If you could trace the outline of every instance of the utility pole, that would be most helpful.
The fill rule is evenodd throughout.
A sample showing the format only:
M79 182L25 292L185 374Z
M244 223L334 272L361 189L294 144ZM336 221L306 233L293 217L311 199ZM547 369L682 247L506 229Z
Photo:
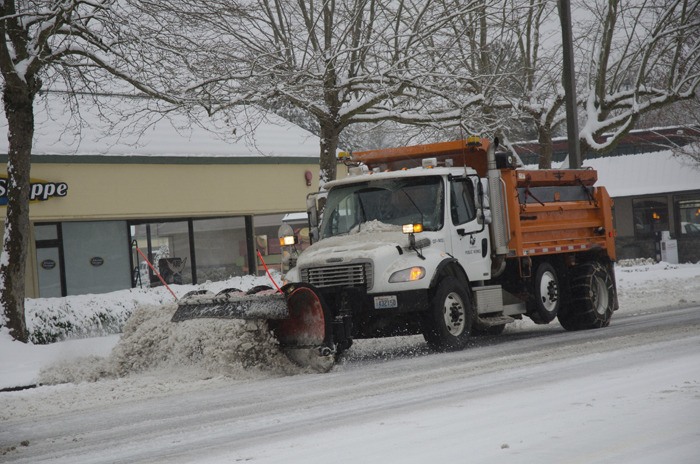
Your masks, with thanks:
M569 167L575 169L580 168L582 163L580 150L576 98L576 86L575 71L573 53L573 46L571 22L571 12L569 0L558 0L557 4L562 28L563 62L563 84L565 92L565 99L567 126L567 131L569 158Z

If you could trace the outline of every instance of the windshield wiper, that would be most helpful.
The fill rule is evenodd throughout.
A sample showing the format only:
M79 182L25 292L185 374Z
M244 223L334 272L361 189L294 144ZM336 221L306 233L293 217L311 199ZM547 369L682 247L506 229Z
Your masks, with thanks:
M353 192L355 193L353 194L357 196L361 216L358 220L357 225L357 232L359 233L361 230L361 224L365 221L366 217L366 214L364 204L362 200L362 196L360 195L360 191ZM352 230L352 227L349 229Z
M424 216L421 210L414 201L408 193L402 188L401 187L401 192L406 196L419 214L420 216L420 223L424 225Z

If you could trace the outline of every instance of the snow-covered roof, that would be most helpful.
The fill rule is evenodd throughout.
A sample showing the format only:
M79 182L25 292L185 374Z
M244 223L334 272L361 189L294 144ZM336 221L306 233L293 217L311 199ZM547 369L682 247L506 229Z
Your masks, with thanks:
M165 117L144 111L147 106L153 106L153 102L140 99L112 96L99 98L100 106L93 104L92 97L78 98L79 113L83 123L78 127L75 114L68 106L70 102L66 96L58 94L51 94L38 97L35 107L35 128L33 154L39 155L179 156L198 157L319 157L319 137L269 112L263 116L259 109L247 108L244 113L236 115L219 115L210 118L203 111L189 113L197 118L200 124L194 123L183 113L170 113ZM0 137L0 153L7 153L8 147L7 137ZM4 112L0 112L0 130L7 130L7 123Z
M700 190L700 163L684 156L674 155L671 150L657 152L590 159L584 161L582 165L592 167L598 171L598 180L597 185L605 186L611 196L616 197L676 192L692 190Z

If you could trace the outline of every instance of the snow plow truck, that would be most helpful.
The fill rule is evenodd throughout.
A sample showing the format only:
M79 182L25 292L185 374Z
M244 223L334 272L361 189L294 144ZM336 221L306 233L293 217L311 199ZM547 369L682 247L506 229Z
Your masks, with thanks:
M566 331L607 327L618 304L613 264L615 259L612 201L604 187L595 185L598 172L588 169L519 170L514 155L497 152L498 142L472 136L465 140L353 153L346 161L348 176L325 184L322 190L306 198L313 245L293 257L283 288L247 295L234 290L215 295L199 295L182 300L172 320L178 321L198 317L266 318L286 354L296 362L320 371L329 371L338 355L351 346L353 339L420 334L433 349L441 351L462 350L474 334L500 334L508 323L526 316L538 324L548 324L556 318ZM319 215L318 199L325 201L323 212ZM293 237L279 239L294 247Z

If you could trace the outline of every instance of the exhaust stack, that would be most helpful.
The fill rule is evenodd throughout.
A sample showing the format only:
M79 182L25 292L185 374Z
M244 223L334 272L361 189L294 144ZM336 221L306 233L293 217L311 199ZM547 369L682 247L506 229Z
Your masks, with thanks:
M505 257L509 251L508 246L509 239L506 225L505 206L502 190L502 184L500 171L497 167L495 152L498 145L498 140L496 137L491 145L487 148L487 177L490 195L490 204L492 220L491 226L493 247L495 254L499 257Z

